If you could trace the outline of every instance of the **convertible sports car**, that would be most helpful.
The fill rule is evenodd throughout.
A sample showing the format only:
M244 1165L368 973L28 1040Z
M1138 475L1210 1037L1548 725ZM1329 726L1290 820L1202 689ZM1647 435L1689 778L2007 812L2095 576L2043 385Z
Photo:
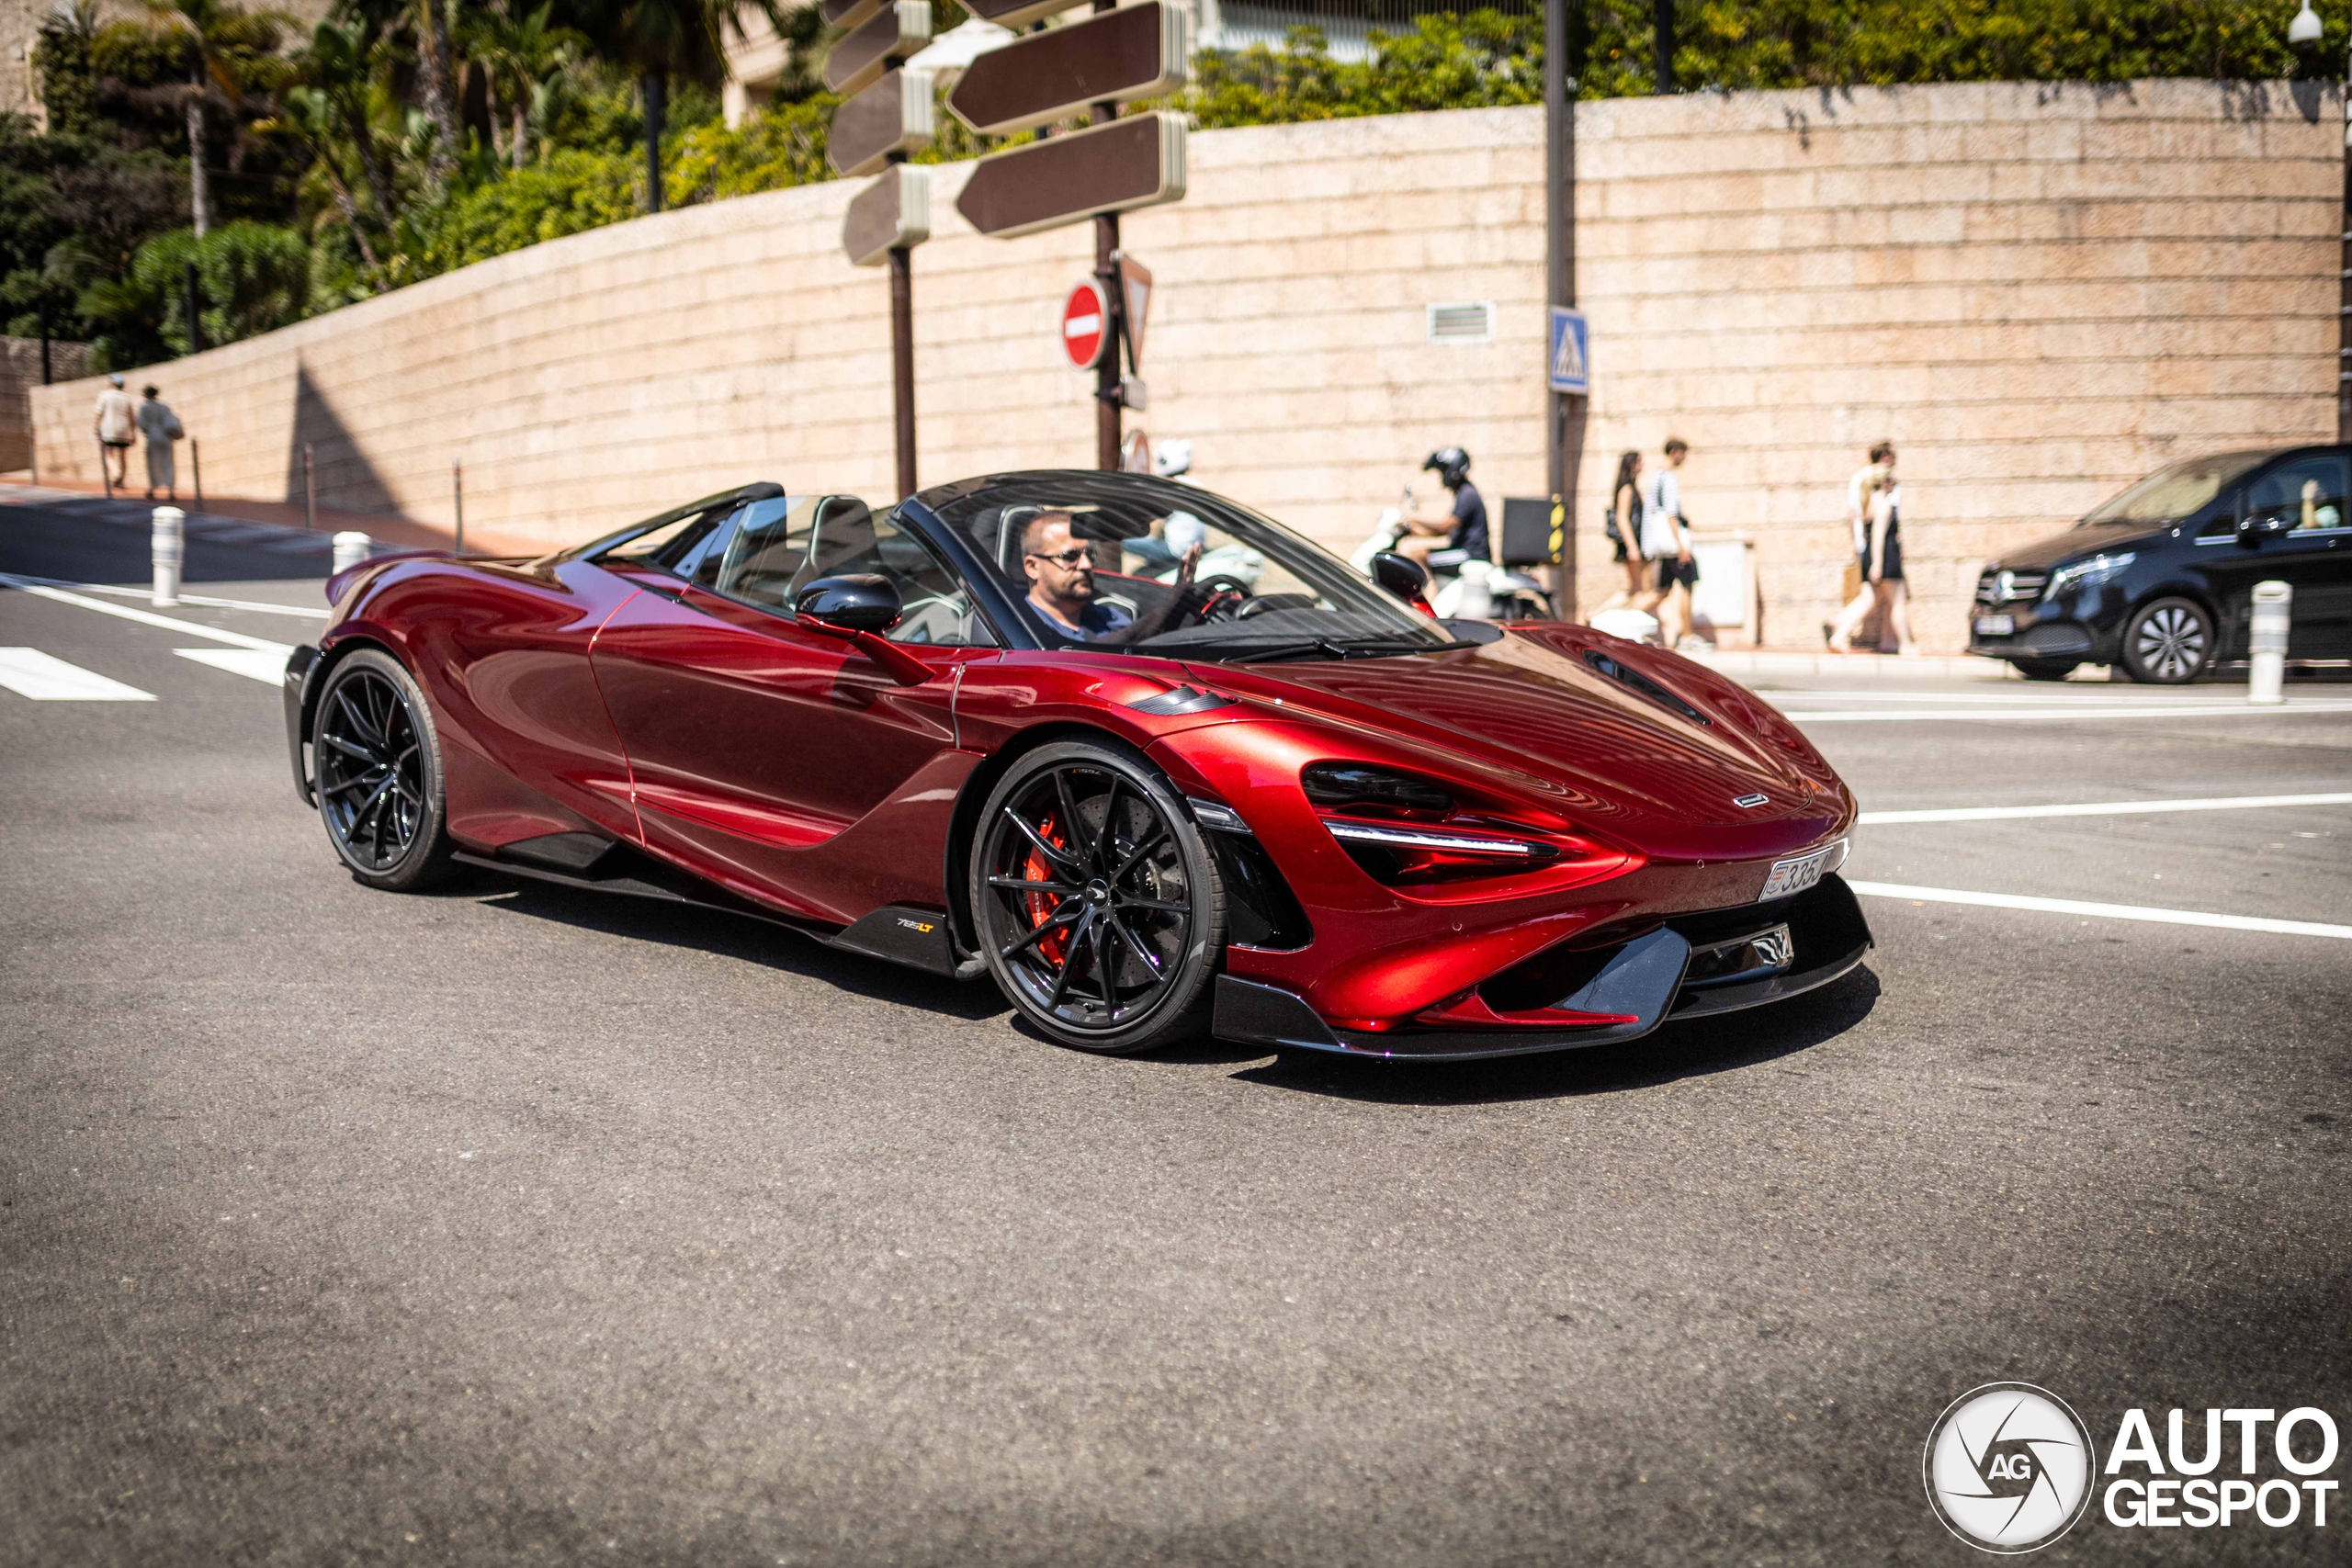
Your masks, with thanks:
M1575 626L1437 622L1419 602L1420 570L1394 556L1377 562L1379 587L1283 527L1196 489L1139 475L1036 470L934 487L882 515L854 497L749 484L539 559L385 557L336 576L329 630L288 663L285 702L296 782L358 881L413 889L459 862L576 886L720 907L789 925L831 944L967 980L986 974L1044 1035L1090 1051L1136 1051L1200 1033L1278 1048L1450 1060L1629 1041L1666 1021L1758 1005L1829 983L1862 962L1871 940L1851 893L1836 875L1856 811L1849 793L1803 736L1759 699L1693 663Z

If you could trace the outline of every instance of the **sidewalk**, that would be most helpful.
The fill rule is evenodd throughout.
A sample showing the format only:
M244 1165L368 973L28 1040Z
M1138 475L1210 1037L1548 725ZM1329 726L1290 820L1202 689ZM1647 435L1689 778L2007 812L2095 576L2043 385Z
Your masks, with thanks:
M119 489L109 501L99 485L74 481L46 482L36 486L14 477L0 479L0 505L63 504L65 509L121 522L148 523L156 505L177 504L187 513L188 529L204 536L222 537L218 530L249 525L266 531L244 536L256 544L271 535L315 538L323 553L335 532L356 531L368 534L379 552L401 549L449 549L454 540L449 527L393 515L317 508L315 534L305 530L302 504L209 496L200 513L186 495L176 503L143 501L139 488ZM466 542L468 555L542 553L542 547L522 545L469 528Z
M1837 655L1819 650L1737 649L1690 654L1694 660L1734 678L1768 675L1834 676L1871 680L1952 680L2016 681L2023 679L2007 661L1970 655L1945 655L1907 658L1872 653ZM2110 678L2107 665L2083 664L2068 677L2069 681L2105 682Z

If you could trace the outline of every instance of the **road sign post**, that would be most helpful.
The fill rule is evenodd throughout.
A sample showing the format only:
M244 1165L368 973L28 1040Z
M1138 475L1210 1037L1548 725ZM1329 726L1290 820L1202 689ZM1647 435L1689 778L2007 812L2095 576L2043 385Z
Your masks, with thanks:
M1189 80L1189 15L1165 0L1150 0L1121 10L1114 0L1092 0L1092 18L1019 39L974 60L948 96L948 107L977 132L998 135L1049 124L1084 110L1089 127L980 159L957 200L958 210L980 233L1011 239L1091 219L1096 230L1094 284L1102 302L1106 331L1096 347L1097 465L1106 471L1122 467L1121 410L1143 402L1142 383L1123 378L1118 344L1125 336L1134 366L1141 304L1148 299L1150 275L1141 268L1136 325L1122 328L1123 300L1136 286L1120 265L1119 213L1182 197L1185 188L1185 120L1172 113L1118 118L1119 104L1164 95ZM1072 7L1080 0L967 0L967 8L982 19L1015 28Z
M843 220L843 250L854 265L887 265L889 272L895 469L900 498L915 493L917 476L911 308L911 249L930 237L929 172L907 164L909 155L929 145L934 132L932 77L927 73L904 71L901 62L931 41L932 16L929 0L821 0L820 16L829 24L849 29L828 55L824 72L827 87L848 97L836 110L828 139L828 161L844 177L879 172L879 177L852 200Z

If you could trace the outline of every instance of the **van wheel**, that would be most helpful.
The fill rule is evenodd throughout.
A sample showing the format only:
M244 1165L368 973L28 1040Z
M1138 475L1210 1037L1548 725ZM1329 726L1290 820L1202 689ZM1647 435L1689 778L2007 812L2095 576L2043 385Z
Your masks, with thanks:
M2122 639L2122 662L2132 679L2145 683L2183 684L2201 674L2213 659L2217 639L2212 619L2201 605L2186 598L2157 599L2137 611L2126 625Z

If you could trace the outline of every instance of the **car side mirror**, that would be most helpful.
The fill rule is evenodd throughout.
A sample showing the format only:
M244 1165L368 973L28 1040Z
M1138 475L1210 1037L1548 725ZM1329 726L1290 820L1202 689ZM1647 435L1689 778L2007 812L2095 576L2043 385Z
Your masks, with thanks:
M794 609L798 626L818 635L850 642L901 685L918 685L933 678L933 671L908 650L878 635L898 623L903 611L897 589L887 578L877 574L844 574L809 581L795 597Z
M1421 565L1397 553L1384 551L1374 556L1371 562L1372 575L1377 584L1396 597L1411 604L1424 600L1430 575Z
M818 579L803 588L796 597L794 608L797 617L849 632L879 633L897 624L903 611L895 585L879 574L854 574Z

